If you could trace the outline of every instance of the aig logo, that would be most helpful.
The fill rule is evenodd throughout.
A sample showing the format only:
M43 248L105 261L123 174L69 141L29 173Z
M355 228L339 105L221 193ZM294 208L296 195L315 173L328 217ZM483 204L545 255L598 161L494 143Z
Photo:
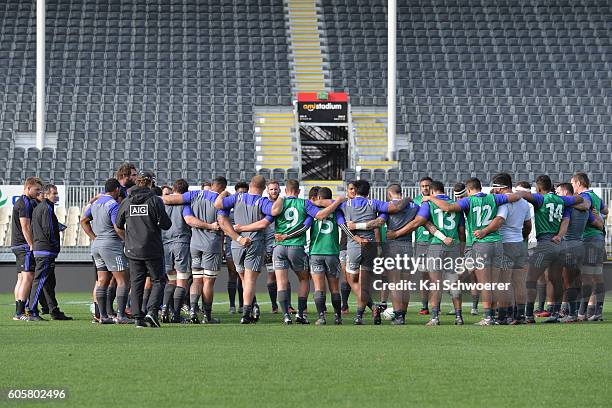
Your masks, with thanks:
M130 216L148 216L148 207L147 203L142 205L130 205Z

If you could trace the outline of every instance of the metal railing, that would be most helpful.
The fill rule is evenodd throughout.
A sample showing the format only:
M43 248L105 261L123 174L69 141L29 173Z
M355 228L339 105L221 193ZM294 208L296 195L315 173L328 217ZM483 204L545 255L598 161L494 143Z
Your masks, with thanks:
M87 204L90 199L103 190L103 186L89 185L85 186L66 186L66 192L65 203L66 209L73 207L77 207L81 210ZM62 247L58 261L63 262L75 262L90 261L90 256L89 247L79 246ZM608 187L596 188L596 190L609 208L612 208L612 188ZM370 193L370 198L386 201L386 187L372 187ZM14 261L14 256L8 247L0 247L0 262L10 262ZM420 188L416 186L402 187L404 195L408 197L416 197L420 192ZM609 259L612 259L612 234L608 233L606 236L606 246ZM608 231L612 231L612 215L608 219ZM452 196L452 189L447 187L447 194Z

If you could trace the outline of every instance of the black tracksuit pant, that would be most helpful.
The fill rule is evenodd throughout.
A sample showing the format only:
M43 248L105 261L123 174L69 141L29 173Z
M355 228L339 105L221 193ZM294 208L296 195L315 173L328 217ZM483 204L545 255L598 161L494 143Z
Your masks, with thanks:
M143 319L142 306L145 282L148 275L151 279L152 287L150 296L146 308L148 312L157 315L160 303L162 299L162 292L161 279L164 267L163 258L147 260L137 260L128 258L130 271L131 291L131 302L130 309L135 319Z
M55 257L35 257L36 262L35 273L29 300L28 307L30 311L37 312L40 299L44 296L46 299L49 310L52 311L56 309L58 305L55 295L55 286L56 282L55 275Z

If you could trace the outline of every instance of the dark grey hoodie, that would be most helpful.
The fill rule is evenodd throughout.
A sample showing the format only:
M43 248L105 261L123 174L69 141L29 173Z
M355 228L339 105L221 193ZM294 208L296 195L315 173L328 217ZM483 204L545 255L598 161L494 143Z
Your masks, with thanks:
M117 228L125 230L125 253L128 258L139 260L157 259L163 257L163 248L161 230L167 230L173 225L167 214L162 200L151 189L140 187L135 187L130 190L129 197L123 201L119 208L116 220Z

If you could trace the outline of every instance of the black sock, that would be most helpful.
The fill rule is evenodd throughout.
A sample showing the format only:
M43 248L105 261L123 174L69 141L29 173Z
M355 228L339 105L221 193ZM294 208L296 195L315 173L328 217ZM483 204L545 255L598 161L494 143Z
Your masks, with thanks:
M144 289L143 299L143 303L142 305L143 309L142 312L143 314L147 314L147 307L149 298L151 293L151 289Z
M485 318L490 318L492 319L494 315L494 313L493 309L489 308L485 308L484 311Z
M21 315L25 314L25 303L23 300L20 300L16 301L16 315L20 316Z
M576 300L578 296L578 288L572 287L566 289L566 291L568 307L569 307L569 315L574 316L576 316L577 312L576 305Z
M371 299L369 299L366 304L367 307L371 310L372 310L374 305Z
M514 306L508 306L506 310L506 316L511 317L515 316L514 315Z
M528 317L533 317L534 315L534 304L533 302L529 302L526 304L525 315Z
M277 284L276 282L272 282L267 284L267 287L273 310L278 308L277 299Z
M176 288L176 286L177 285L168 283L165 287L163 296L162 305L168 308L168 309L171 313L174 312L174 305L173 298L174 292Z
M116 286L109 286L107 290L107 302L106 309L108 314L115 314L113 307L114 301L116 297Z
M230 307L235 308L235 301L237 289L237 284L235 280L231 279L227 281L227 290L229 299Z
M199 293L195 293L197 294L190 294L190 312L197 312L199 308L198 304L200 296Z
M97 302L98 301L94 302L94 314L95 318L100 318L100 316L99 307Z
M517 305L517 309L516 316L517 314L517 319L524 319L525 317L525 309L526 305L524 304L519 304ZM532 307L532 311L533 313L533 309Z
M340 293L332 293L331 295L331 299L332 305L334 309L334 313L338 315L341 314L342 306Z
M212 303L210 302L204 302L203 305L204 313L205 315L207 320L211 320L212 316Z
M246 303L243 307L243 317L248 317L250 318L252 311L253 308L252 305L246 305Z
M595 314L599 315L603 313L603 307L605 296L605 288L604 283L596 283L595 289L596 303L596 307Z
M303 314L307 307L307 297L299 297L298 295L298 314L299 316L303 316Z
M422 302L422 309L424 310L429 308L428 305L428 299L423 299Z
M288 280L287 285L287 299L289 307L292 307L292 303L291 299L292 293L291 284Z
M242 280L239 278L237 281L237 289L238 295L239 307L243 307L244 305L243 291Z
M277 300L280 306L281 310L284 315L289 313L289 305L287 297L287 291L285 290L278 290Z
M537 283L536 288L537 293L537 297L539 301L539 310L544 310L546 295L546 284Z
M125 285L121 286L117 286L116 294L117 296L117 302L118 308L117 313L119 317L124 317L128 299L129 295L129 286Z
M314 300L317 311L319 315L320 316L324 315L325 310L326 296L326 292L322 291L315 291L314 294Z
M108 288L106 287L97 286L95 289L96 300L99 308L100 318L106 318L108 317L107 310L107 294Z
M363 307L358 307L357 310L357 317L362 318L363 318L364 312L365 312L365 308Z
M351 292L351 288L349 284L346 282L342 282L341 285L341 308L344 309L348 309L348 300Z
M455 308L455 316L458 317L462 317L462 312L461 308Z
M480 297L479 294L475 294L477 295L472 295L472 307L473 309L477 309L478 308L479 298Z
M180 315L181 310L184 298L186 293L186 289L180 286L176 286L174 294L174 303L173 301L175 308L174 313L176 316Z
M438 318L439 314L439 306L433 306L431 310L432 318Z
M498 318L499 320L503 320L506 318L507 314L507 308L503 307L499 307L501 308L498 308Z

